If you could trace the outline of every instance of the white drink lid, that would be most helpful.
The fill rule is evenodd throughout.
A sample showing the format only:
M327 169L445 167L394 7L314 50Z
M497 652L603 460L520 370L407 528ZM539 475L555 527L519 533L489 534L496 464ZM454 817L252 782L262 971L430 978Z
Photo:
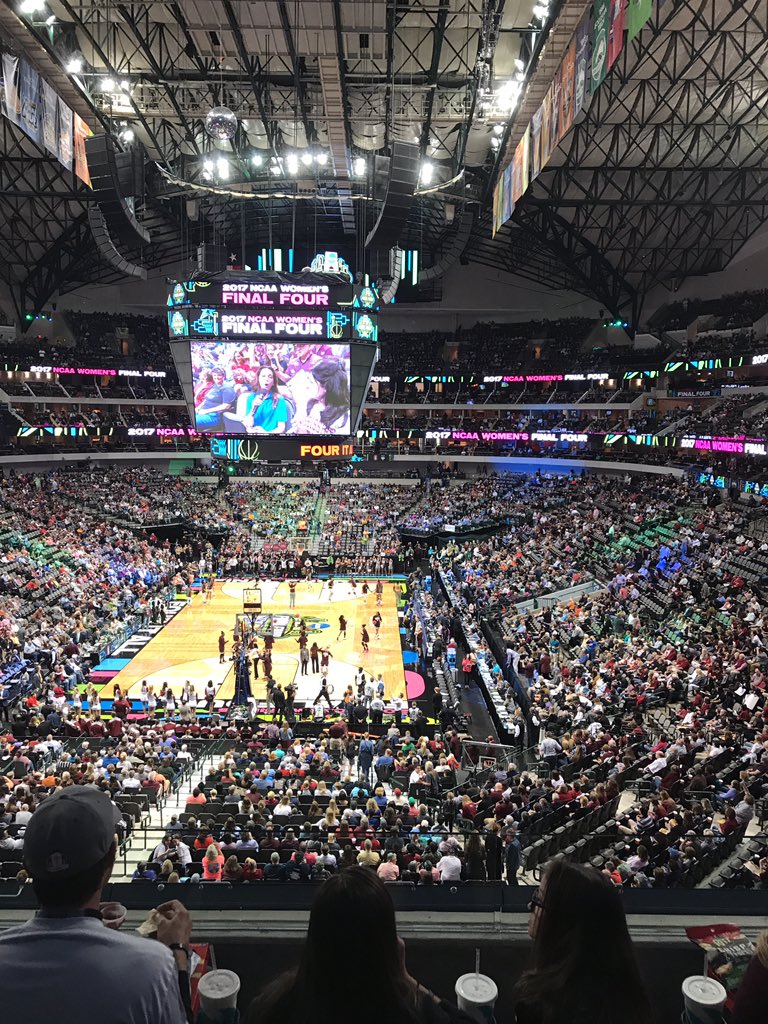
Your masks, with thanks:
M210 999L230 998L233 993L239 992L240 980L238 974L226 969L218 969L208 972L201 977L198 986L199 993Z
M490 977L472 972L461 976L457 979L455 987L457 995L469 1002L479 1005L484 1005L494 1002L498 995L498 989L496 984Z
M685 979L682 984L683 995L698 1005L706 1007L719 1007L724 1004L727 996L726 990L717 980L702 976L692 976Z

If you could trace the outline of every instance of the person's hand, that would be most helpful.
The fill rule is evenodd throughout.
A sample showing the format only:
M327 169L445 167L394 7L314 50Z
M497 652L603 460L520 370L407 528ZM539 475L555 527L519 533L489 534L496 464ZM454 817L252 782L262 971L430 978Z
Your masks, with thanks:
M172 900L156 907L157 939L165 945L175 943L188 944L191 938L192 924L191 916L184 905L179 900Z

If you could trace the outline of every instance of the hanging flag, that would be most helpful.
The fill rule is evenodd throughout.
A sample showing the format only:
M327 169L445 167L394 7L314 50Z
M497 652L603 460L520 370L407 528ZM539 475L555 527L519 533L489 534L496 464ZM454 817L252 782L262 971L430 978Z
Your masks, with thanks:
M610 69L618 58L623 48L624 38L626 0L611 0L611 11L608 50L608 68Z
M70 107L59 97L57 107L59 158L60 163L70 172L73 166L73 113Z
M534 114L531 123L531 163L532 167L531 174L534 181L540 173L542 165L541 156L541 137L543 109L541 105Z
M542 112L541 123L541 171L545 167L551 155L552 149L551 122L551 86L545 96L540 108Z
M592 30L590 12L587 10L576 29L575 38L576 59L574 82L573 115L574 119L588 103L590 92L590 63Z
M520 144L523 146L522 165L522 191L523 195L527 191L529 184L530 150L531 132L531 127L529 123L524 133Z
M88 187L92 187L87 162L85 147L85 139L91 135L92 133L86 122L75 112L73 116L74 162L75 173Z
M561 110L560 103L561 83L562 63L556 73L549 89L550 99L550 143L551 147L550 152L554 152L559 144L562 134L560 123L560 114Z
M18 57L3 52L2 62L4 89L4 111L9 120L16 125L20 125L21 111L19 88L20 62Z
M59 138L58 129L58 95L48 82L41 80L42 112L42 139L45 149L59 160L60 158Z
M608 69L607 62L610 25L610 16L611 0L594 0L593 11L592 42L591 80L590 90L593 95L605 79Z
M576 50L576 38L574 37L564 56L561 68L560 111L560 126L561 138L565 136L572 126L574 115L574 93Z
M40 144L42 132L40 102L40 78L38 73L26 60L20 59L19 89L20 115L19 125L31 140Z
M502 210L502 223L506 223L512 215L515 203L512 193L512 185L513 169L511 164L505 168L504 175L504 188Z
M652 15L653 5L653 0L628 0L627 26L628 30L628 41L632 41L640 32Z
M499 179L494 189L493 200L492 225L492 236L494 238L501 224L501 206L503 183L503 173Z
M522 174L523 146L521 139L516 148L511 166L512 170L511 183L511 202L516 203L523 194Z

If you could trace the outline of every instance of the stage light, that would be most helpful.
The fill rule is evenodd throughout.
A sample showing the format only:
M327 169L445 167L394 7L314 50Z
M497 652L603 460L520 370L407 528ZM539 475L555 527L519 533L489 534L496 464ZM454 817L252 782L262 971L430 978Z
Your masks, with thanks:
M522 72L525 70L525 63L521 58L516 58L514 62L516 67L517 71Z
M209 175L213 173L214 167L213 161L209 159L205 159L203 163L203 169L205 173L209 174Z
M353 174L356 176L361 177L365 175L367 168L365 158L361 157L356 157L353 162Z
M320 151L316 156L316 161L319 166L326 166L328 162L328 157L327 153Z
M301 162L306 166L311 165L313 161L313 157L311 152L309 150L305 150L301 156Z
M31 15L44 9L45 5L43 0L22 0L19 9L20 13L28 15Z
M66 63L65 68L66 72L70 74L76 75L81 73L83 69L83 62L81 58L77 57L73 57Z
M297 155L294 153L289 153L286 158L286 163L287 169L290 174L297 174L299 167L299 163Z
M500 86L496 94L495 102L497 107L501 110L511 112L516 106L520 96L521 86L519 83L512 81L507 81Z
M542 23L546 21L549 15L549 9L548 5L538 4L533 9L533 16L542 22Z
M496 124L493 128L493 133L498 136L502 135L504 131L504 125L500 124Z
M217 161L216 168L218 177L223 180L227 180L229 177L229 165L228 160L224 157L219 157Z
M99 84L101 91L106 92L114 92L115 88L115 84L114 79L107 77L100 80Z
M120 139L124 144L129 145L134 142L135 136L134 130L130 127L124 127L119 134Z
M421 165L420 176L420 183L423 185L429 185L431 182L433 177L434 167L432 163L426 161Z
M263 157L257 153L252 155L251 162L254 167L261 167L263 163Z

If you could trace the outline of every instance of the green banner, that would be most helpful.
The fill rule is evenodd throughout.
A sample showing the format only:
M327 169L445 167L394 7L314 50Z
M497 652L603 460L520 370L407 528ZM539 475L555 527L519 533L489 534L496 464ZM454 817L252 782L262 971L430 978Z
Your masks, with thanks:
M643 27L650 18L652 14L653 6L653 0L628 0L627 22L628 36L628 41L632 40L639 34Z
M610 0L594 0L593 13L592 53L591 70L591 92L594 94L602 83L608 70L608 46L610 26L610 14L611 4Z

